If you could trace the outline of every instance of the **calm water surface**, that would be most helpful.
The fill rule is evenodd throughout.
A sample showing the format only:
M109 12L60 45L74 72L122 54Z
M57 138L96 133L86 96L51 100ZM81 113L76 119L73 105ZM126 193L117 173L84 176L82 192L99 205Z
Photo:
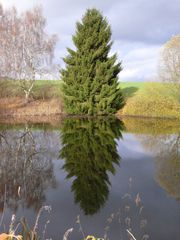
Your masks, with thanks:
M83 238L82 232L78 229L82 228L85 235L92 235L112 240L127 240L131 239L127 232L127 228L139 240L151 239L156 240L180 240L180 123L168 120L155 120L125 119L124 123L113 119L66 119L52 125L42 124L0 124L0 205L1 231L8 230L12 214L16 215L17 222L24 215L32 229L39 210L42 206L48 205L52 207L51 212L43 211L38 224L39 233L42 239L61 239L68 228L74 229L68 239L78 240Z

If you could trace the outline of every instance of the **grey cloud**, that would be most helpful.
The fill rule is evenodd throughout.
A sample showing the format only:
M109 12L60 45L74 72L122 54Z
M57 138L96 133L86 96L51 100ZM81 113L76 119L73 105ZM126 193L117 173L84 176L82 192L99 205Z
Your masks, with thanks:
M66 47L73 47L72 40L72 35L75 31L75 23L81 19L87 8L96 7L106 16L112 28L114 44L113 47L112 52L118 52L119 60L123 60L124 68L124 73L125 79L128 74L135 78L143 78L148 75L156 73L155 66L157 61L158 49L164 43L174 35L180 33L180 29L179 25L180 21L180 0L157 0L153 1L145 0L31 0L33 1L26 0L22 1L10 0L9 1L1 0L7 7L13 4L21 11L36 4L41 4L44 10L44 14L47 19L47 31L51 33L57 33L59 36L59 41L55 53L55 61L63 65L61 58L66 54Z
M119 2L109 13L109 19L112 26L113 31L115 39L127 40L132 41L138 41L152 44L157 44L166 42L172 35L180 33L180 29L179 25L180 19L180 0L160 0L156 1L138 0L135 1Z
M52 18L60 26L56 30L60 32L62 31L71 34L75 31L75 22L80 20L86 9L91 7L95 7L102 11L107 18L112 27L113 32L113 36L115 40L123 40L145 42L145 43L156 44L163 43L168 40L171 36L180 32L179 22L180 22L180 0L158 0L154 1L144 0L84 0L50 0L52 1L46 0L40 0L36 2L42 3L45 8L45 12L50 22Z
M52 29L60 35L63 34L67 34L72 35L75 30L75 25L76 21L80 20L82 16L87 8L95 7L102 11L107 18L112 27L114 40L123 40L135 42L143 42L149 44L161 44L168 40L173 35L180 33L180 29L179 25L180 19L180 0L158 0L154 1L144 0L35 0L29 1L25 0L21 3L20 1L12 0L7 1L5 0L0 0L7 6L8 2L12 4L14 3L19 9L23 10L23 8L32 6L36 4L41 4L43 7L50 31L52 31Z

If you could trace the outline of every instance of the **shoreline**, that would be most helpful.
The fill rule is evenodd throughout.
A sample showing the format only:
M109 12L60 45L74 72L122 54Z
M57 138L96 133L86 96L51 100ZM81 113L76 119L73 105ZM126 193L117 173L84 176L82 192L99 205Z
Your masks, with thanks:
M179 120L180 122L180 118L175 117L163 116L153 116L137 115L130 115L116 114L118 116L116 117L120 119L123 118L130 118L145 119L150 119L154 120L152 119L163 120L177 120L175 121Z
M71 115L63 113L53 113L49 114L37 114L31 115L21 114L23 115L17 114L0 114L0 123L27 123L25 122L34 123L56 123L61 121L66 118L74 119L77 118L85 119L102 118L107 118L107 119L112 117L112 115L100 116L100 115L95 116L83 115ZM175 121L179 121L180 123L180 119L179 118L161 117L146 116L140 115L142 116L132 115L123 115L115 114L114 116L118 119L122 121L126 119L130 119L145 120L149 121L154 120L159 120L166 121L170 120Z
M8 119L15 122L18 121L30 121L35 122L36 120L39 122L49 122L53 119L74 118L88 118L105 117L107 118L113 116L111 115L107 115L103 116L97 115L98 116L82 115L72 115L68 114L63 111L63 105L61 100L56 98L52 99L48 99L44 100L40 99L36 100L32 100L27 104L24 103L24 99L19 97L14 97L16 98L11 97L13 98L0 98L0 122L4 122L3 121L7 122ZM121 110L114 114L120 120L124 118L150 119L175 120L179 120L180 122L180 118L176 117L162 116L151 116L143 115L123 114Z

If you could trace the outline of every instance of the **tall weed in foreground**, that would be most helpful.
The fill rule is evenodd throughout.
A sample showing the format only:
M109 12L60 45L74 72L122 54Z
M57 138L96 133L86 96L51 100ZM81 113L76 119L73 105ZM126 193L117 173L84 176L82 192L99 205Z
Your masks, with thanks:
M48 211L50 214L51 208L50 206L42 206L39 211L36 218L35 223L32 229L29 226L25 218L23 218L19 221L21 222L16 223L16 217L14 214L12 215L8 233L4 233L0 234L0 240L15 240L13 239L22 240L37 240L44 239L45 235L46 228L49 221L46 222L43 233L43 237L41 239L37 232L39 223L40 217L43 211ZM18 228L21 228L20 232L22 233L18 234L17 233Z
M121 197L120 206L118 210L114 212L112 212L106 220L104 231L101 235L101 237L98 237L94 235L87 234L83 228L83 222L81 222L80 216L77 216L76 223L79 227L79 232L80 232L82 236L82 240L112 240L114 239L110 235L111 230L113 233L114 224L118 223L120 231L120 235L116 237L118 238L116 239L125 240L149 240L149 234L147 233L147 229L148 221L146 217L145 208L142 201L140 194L141 193L134 193L133 190L133 182L132 178L129 178L128 189L126 193ZM65 234L63 240L70 240L69 236L71 232L75 229L73 227L72 229L68 229Z
M113 230L113 224L118 223L120 231L120 235L118 239L123 240L148 240L149 236L147 233L147 224L148 222L144 214L145 208L142 202L141 198L140 193L134 193L132 187L133 183L132 178L129 178L128 189L126 193L121 197L120 206L118 210L110 214L105 223L104 233L102 233L102 237L97 237L93 235L85 233L83 228L83 224L80 219L80 216L77 217L75 224L78 228L82 238L79 238L79 240L113 240L110 235L111 227ZM45 225L41 237L38 233L38 228L41 215L44 211L51 212L51 206L42 206L38 213L35 221L34 226L30 227L29 226L26 219L22 218L17 224L16 221L16 216L12 214L12 216L8 232L0 234L0 240L43 240L48 239L45 237L47 226L50 221L48 220ZM66 240L70 240L70 235L73 235L74 228L69 228L64 234L62 238L61 237L58 239ZM136 213L137 215L133 214Z

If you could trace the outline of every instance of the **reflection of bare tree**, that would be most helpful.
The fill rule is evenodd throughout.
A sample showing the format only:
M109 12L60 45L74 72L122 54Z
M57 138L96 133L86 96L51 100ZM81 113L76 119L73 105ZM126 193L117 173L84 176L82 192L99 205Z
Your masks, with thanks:
M19 204L25 205L27 207L31 207L33 206L36 210L40 207L45 199L44 191L48 186L55 187L56 182L53 173L53 168L51 152L49 148L52 141L52 137L48 131L45 135L42 131L34 131L33 133L27 124L24 129L18 130L5 130L0 132L0 154L1 158L0 165L0 208L2 209L4 205L4 194L6 197L7 205L15 210Z
M150 150L155 153L156 157L155 161L156 167L156 178L160 185L171 195L177 199L180 200L180 134L178 133L179 134L163 135L149 135L141 136L140 138L142 141L143 146L147 149Z

